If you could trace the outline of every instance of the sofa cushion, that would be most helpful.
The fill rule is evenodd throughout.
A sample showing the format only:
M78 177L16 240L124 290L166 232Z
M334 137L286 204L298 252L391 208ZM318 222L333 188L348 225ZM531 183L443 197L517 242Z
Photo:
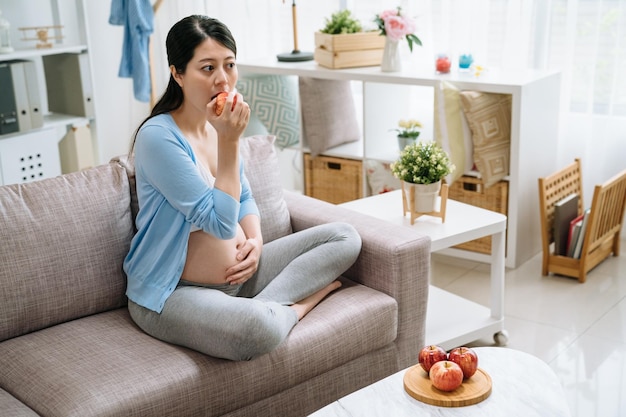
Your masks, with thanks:
M262 234L265 242L269 242L292 232L290 217L283 194L277 152L274 145L275 137L259 135L243 138L240 142L240 150L241 156L245 163L244 167L246 176L249 181L253 194L261 215L261 224Z
M31 409L22 403L17 399L7 392L1 389L0 390L0 408L3 417L38 417L38 415Z
M396 337L397 323L397 305L394 299L382 293L344 279L344 285L325 299L295 326L287 339L272 352L250 361L235 362L213 358L191 350L162 342L143 333L131 320L126 308L116 310L65 323L0 343L0 384L41 415L66 417L95 415L144 416L173 416L220 415L269 397L372 352L387 348ZM394 355L384 355L388 360L371 368L385 367L387 373L396 367ZM379 375L384 372L372 368L371 373Z
M306 77L299 77L299 84L303 129L303 133L312 157L316 156L335 146L350 142L358 141L361 135L356 113L350 81L344 80L329 80Z
M122 271L122 261L128 250L133 231L130 213L130 196L127 178L121 166L110 164L67 175L26 184L0 186L0 293L0 341L16 336L80 317L119 307L125 304L125 277Z

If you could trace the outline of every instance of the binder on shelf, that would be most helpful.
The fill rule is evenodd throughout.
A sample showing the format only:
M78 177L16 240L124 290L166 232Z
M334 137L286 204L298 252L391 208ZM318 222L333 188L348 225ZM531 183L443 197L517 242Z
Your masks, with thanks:
M17 60L4 62L0 77L0 82L3 92L0 107L0 116L2 127L0 127L0 134L29 131L43 126L43 115L41 109L36 70L35 63L31 61Z
M567 256L567 247L570 224L571 221L578 216L578 210L579 198L578 194L573 193L554 204L554 230L555 252L556 255Z
M0 135L18 132L19 130L13 84L10 65L7 63L2 63L0 66L0 86L2 86L3 93L0 96Z
M43 121L44 121L37 73L35 63L31 61L24 61L23 64L24 73L26 81L26 85L30 111L31 121L31 128L39 128L43 126Z
M11 62L10 64L14 95L19 131L22 132L28 131L32 129L29 100L28 99L28 93L23 62Z
M89 118L94 118L94 107L92 97L90 71L87 53L67 53L63 54L42 56L46 81L49 111L53 112Z

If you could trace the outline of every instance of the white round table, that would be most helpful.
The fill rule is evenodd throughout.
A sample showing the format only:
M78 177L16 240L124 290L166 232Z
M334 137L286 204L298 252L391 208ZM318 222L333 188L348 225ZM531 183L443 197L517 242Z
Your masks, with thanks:
M547 364L535 356L513 349L493 347L474 348L479 356L479 367L488 373L492 380L492 391L489 397L477 404L463 407L439 407L423 403L413 398L404 390L403 379L406 370L401 371L344 397L313 413L310 417L357 417L389 416L400 417L404 416L419 417L495 417L508 416L531 417L535 416L556 417L570 417L570 412L563 389L557 377Z

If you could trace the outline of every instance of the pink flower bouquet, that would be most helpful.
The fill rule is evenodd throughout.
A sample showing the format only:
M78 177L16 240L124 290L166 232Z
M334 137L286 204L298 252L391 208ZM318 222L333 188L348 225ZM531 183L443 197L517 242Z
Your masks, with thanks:
M414 20L401 14L401 8L399 7L395 10L386 10L375 17L374 21L380 30L380 34L396 41L406 38L408 42L409 48L412 52L413 45L414 43L421 46L422 44L419 38L414 34L416 26Z

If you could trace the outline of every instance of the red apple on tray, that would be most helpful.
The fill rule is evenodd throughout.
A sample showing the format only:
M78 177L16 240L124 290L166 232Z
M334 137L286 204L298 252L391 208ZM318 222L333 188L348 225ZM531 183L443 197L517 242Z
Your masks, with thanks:
M463 383L463 372L460 367L460 366L453 362L446 360L434 363L430 370L429 376L433 386L442 391L449 392L458 388Z
M418 361L422 368L428 373L433 365L437 362L442 361L447 359L447 352L441 347L437 345L427 345L420 350L418 358Z
M462 369L463 375L465 379L470 378L476 371L478 367L478 357L474 350L468 347L461 346L463 347L458 347L451 350L448 355L448 360L453 362L457 364Z

